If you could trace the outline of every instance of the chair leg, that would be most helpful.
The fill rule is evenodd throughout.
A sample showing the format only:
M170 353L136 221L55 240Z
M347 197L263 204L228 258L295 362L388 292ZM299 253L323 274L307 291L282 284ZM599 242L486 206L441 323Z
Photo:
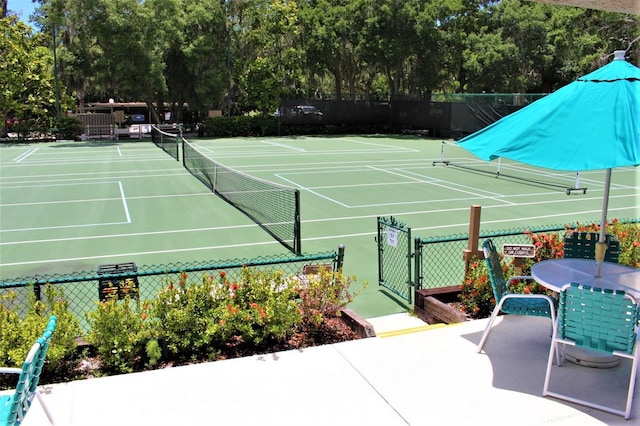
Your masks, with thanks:
M553 363L554 353L555 353L557 361L557 365L560 366L560 360L558 356L558 346L559 342L556 341L556 329L554 326L554 330L550 347L550 349L545 377L543 388L543 396L548 396L548 391L549 385L551 372Z
M36 397L40 403L51 425L54 425L54 422L53 417L50 412L43 398L40 393L36 389Z
M489 321L478 346L477 353L481 352L491 330L493 324L496 318L500 311L503 304L504 298L496 305L493 311Z
M625 414L625 419L629 419L631 415L631 411L634 392L635 383L636 379L638 365L637 365L640 357L640 353L638 350L638 344L637 342L634 351L634 356L632 359L632 367L630 377L629 387L628 392L626 406L624 416Z

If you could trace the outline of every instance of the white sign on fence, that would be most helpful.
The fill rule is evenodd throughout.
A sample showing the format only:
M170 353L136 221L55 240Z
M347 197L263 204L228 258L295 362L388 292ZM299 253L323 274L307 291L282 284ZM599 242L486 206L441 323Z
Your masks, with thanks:
M397 247L398 239L398 233L397 229L392 228L388 228L387 231L387 244L393 247Z
M531 258L535 257L535 246L528 244L504 244L502 247L503 256L517 257L522 258Z

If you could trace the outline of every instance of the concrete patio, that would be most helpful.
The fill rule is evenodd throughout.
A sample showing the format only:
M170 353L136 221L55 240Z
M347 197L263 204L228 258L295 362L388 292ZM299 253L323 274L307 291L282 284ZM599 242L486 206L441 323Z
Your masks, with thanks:
M58 425L258 425L464 425L535 425L546 424L569 425L638 425L640 414L637 385L632 420L541 396L550 341L549 319L513 316L499 318L482 354L475 353L487 320L480 320L445 326L427 326L415 317L400 314L367 320L376 328L377 337L318 347L180 367L45 386L44 398ZM600 402L623 406L630 363L625 360L616 368L598 369L566 364L558 370L556 366L551 388L599 398ZM42 408L35 401L23 424L27 426L48 424Z

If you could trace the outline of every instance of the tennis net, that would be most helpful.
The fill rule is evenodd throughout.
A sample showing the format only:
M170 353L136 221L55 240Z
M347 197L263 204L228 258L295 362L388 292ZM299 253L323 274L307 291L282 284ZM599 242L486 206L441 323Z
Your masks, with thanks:
M300 204L300 193L298 189L280 185L248 175L223 165L206 156L190 143L183 138L183 163L185 168L216 194L245 214L268 233L283 245L297 255L301 255Z
M151 127L151 132L152 140L154 144L162 149L178 161L179 161L179 149L181 138L181 134L174 134L166 132L160 129L153 124Z

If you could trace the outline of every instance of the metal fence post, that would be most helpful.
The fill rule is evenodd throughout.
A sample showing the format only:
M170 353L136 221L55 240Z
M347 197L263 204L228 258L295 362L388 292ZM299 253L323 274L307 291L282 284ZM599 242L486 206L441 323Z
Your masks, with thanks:
M422 241L420 237L415 237L414 242L414 277L415 291L422 289L423 280L422 261Z
M345 247L343 243L338 246L338 250L336 258L336 270L338 271L342 270L343 266L344 260Z

